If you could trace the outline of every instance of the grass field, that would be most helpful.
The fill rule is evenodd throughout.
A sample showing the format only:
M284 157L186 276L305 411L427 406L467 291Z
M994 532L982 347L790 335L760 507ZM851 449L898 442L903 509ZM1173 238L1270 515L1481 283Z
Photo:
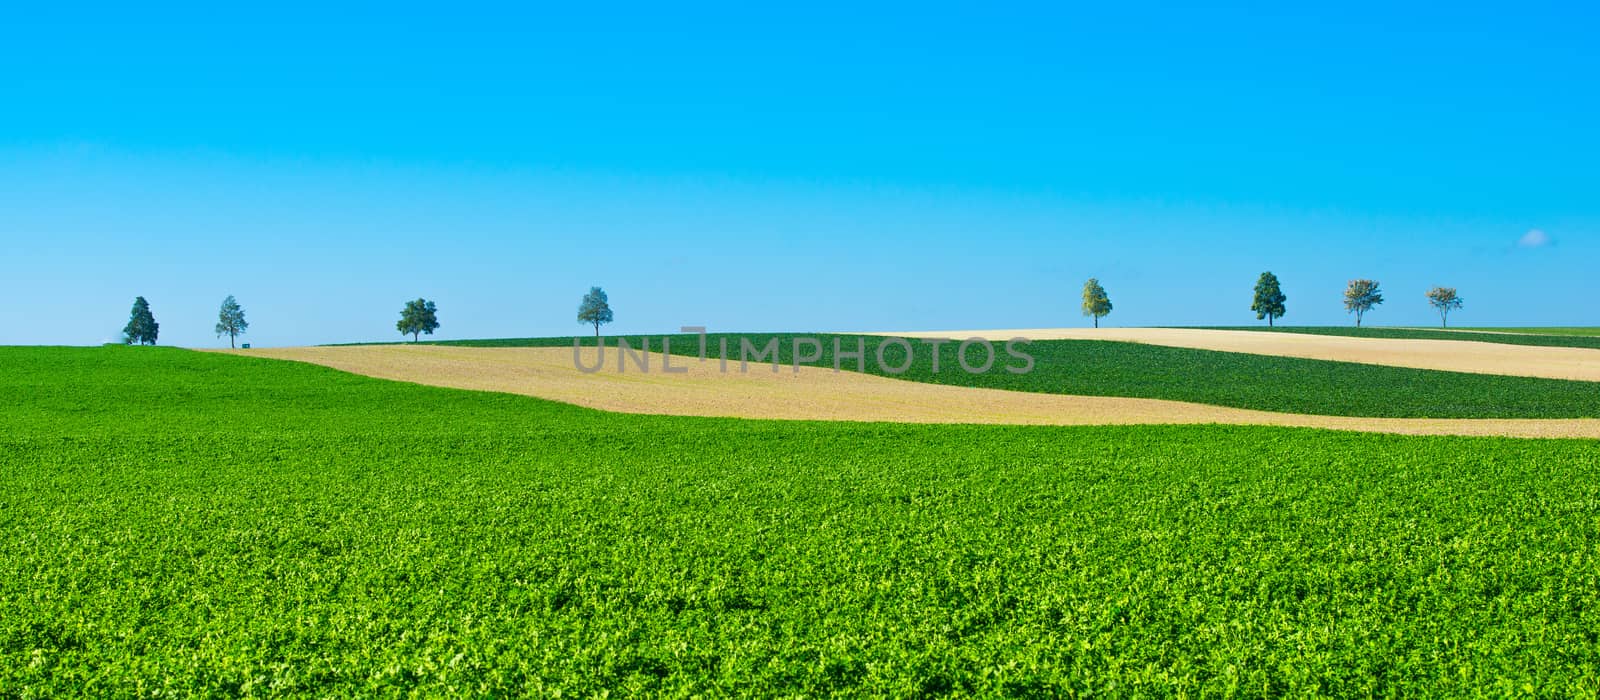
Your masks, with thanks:
M420 695L764 694L1011 695L1095 694L1576 696L1595 693L1600 674L1600 451L1595 442L1401 437L1286 429L1199 427L1043 428L775 422L617 415L509 395L446 390L374 380L307 365L158 348L0 348L6 430L0 472L0 696L227 694Z
M1234 330L1377 338L1470 341L1535 346L1589 348L1600 349L1600 328L1472 328L1436 329L1336 326L1280 326L1271 328L1251 326L1200 327L1215 330Z
M1561 418L1600 417L1600 383L1450 372L1117 342L1080 340L1046 340L1031 342L1026 351L1035 357L1035 367L1029 374L1013 374L1001 368L1015 363L998 344L994 370L977 376L959 369L954 342L941 347L938 373L933 371L933 353L913 340L914 362L905 373L891 376L905 380L1043 393L1164 399L1277 412L1346 416L1454 418ZM832 339L836 337L851 351L859 338L868 353L864 370L882 375L874 356L882 337L815 335L823 340L822 359L810 364L833 367ZM443 345L486 347L571 347L572 337L446 341ZM743 334L757 347L776 337L783 364L792 361L792 334ZM672 351L690 356L698 352L697 336L672 336ZM708 340L709 354L716 357L719 338L729 338L731 354L736 357L740 335L711 335ZM885 353L891 367L901 364L904 354L893 346ZM981 364L981 350L974 349L968 363ZM651 347L660 351L660 336L650 336ZM847 370L859 367L852 360L841 363ZM643 339L633 336L628 342L639 348Z

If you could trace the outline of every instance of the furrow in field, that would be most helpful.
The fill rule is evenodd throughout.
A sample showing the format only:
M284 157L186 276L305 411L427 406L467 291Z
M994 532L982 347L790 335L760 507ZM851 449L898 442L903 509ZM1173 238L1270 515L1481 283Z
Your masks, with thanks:
M1176 424L1212 423L1287 426L1408 434L1600 438L1600 419L1430 419L1346 417L1288 414L1164 400L1031 393L914 382L816 367L783 367L774 373L769 365L753 365L744 373L734 361L725 374L716 360L673 359L685 372L663 373L657 354L647 374L630 365L619 373L614 352L608 353L606 369L590 374L577 370L571 348L484 348L423 345L283 348L236 351L240 354L313 363L368 376L445 387L521 394L616 412L741 418L1046 425ZM592 348L583 359L593 361Z

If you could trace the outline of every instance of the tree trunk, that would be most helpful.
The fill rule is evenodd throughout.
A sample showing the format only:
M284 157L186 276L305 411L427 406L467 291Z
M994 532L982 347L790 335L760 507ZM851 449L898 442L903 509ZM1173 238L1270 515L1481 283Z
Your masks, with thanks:
M1093 316L1094 322L1094 327L1098 329L1098 315L1094 315L1096 316Z
M1269 328L1273 327L1273 321L1274 317L1272 314L1268 314Z
M232 334L230 334L230 349L236 349L235 340L235 336Z
M595 325L595 335L598 340L599 337L599 328L600 324L597 322L593 325Z

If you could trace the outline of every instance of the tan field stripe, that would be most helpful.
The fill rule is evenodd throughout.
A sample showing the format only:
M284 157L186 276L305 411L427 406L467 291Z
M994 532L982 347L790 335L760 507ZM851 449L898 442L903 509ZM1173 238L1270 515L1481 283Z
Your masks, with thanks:
M1189 424L1212 423L1291 426L1408 434L1600 438L1600 419L1518 420L1362 418L1287 414L1154 399L1057 395L929 384L814 367L782 368L774 374L769 365L752 365L748 373L740 373L735 362L724 375L715 360L673 359L688 370L682 374L664 374L654 354L650 373L617 372L615 351L607 353L608 367L591 375L576 370L571 348L479 348L435 346L348 346L218 351L307 362L368 376L445 387L521 394L616 412L742 418L1043 425Z
M1461 372L1590 381L1600 381L1600 349L1537 346L1463 340L1405 339L1329 336L1295 333L1194 329L1132 328L1062 328L891 333L872 333L912 338L937 337L964 339L973 336L997 341L1021 336L1032 340L1077 339L1120 341L1176 347Z

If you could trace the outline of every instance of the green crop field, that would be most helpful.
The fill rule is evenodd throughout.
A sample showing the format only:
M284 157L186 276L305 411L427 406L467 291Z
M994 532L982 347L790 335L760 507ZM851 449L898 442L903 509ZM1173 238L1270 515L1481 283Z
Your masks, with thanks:
M748 421L609 414L527 398L383 382L307 365L159 348L0 348L0 417L0 697L224 695L832 695L1592 696L1600 686L1600 446L1591 441L1405 437L1271 428L1179 427L1035 428Z
M1197 327L1198 328L1216 330L1231 330L1378 338L1468 341L1537 346L1591 348L1600 349L1600 328L1463 328L1445 330L1410 328L1335 326L1279 326L1275 327L1237 326Z
M1465 327L1460 330L1486 331L1490 332L1543 335L1600 337L1600 327Z
M970 375L958 366L955 342L940 347L939 371L934 373L932 349L913 339L913 362L905 373L891 376L906 380L1044 393L1165 399L1280 412L1379 417L1482 418L1557 418L1600 417L1600 383L1450 372L1106 341L1070 340L1034 341L1025 350L1036 359L1034 369L1025 375L1003 371L1006 365L1021 365L996 342L993 371ZM867 354L864 371L884 375L875 358L881 337L808 335L822 340L822 359L807 364L834 367L833 342L837 337L843 350L854 351L859 340ZM449 341L438 344L487 347L571 347L572 337ZM776 338L781 364L792 362L793 334L742 334L757 348ZM708 356L717 357L720 339L728 339L731 358L738 358L740 335L708 335ZM695 355L698 351L698 336L672 335L671 348L675 354ZM661 336L629 337L630 347L639 348L646 339L654 351L661 351ZM897 368L905 359L903 348L891 346L884 355L889 365ZM980 348L969 349L968 364L981 365L984 355ZM839 363L847 370L859 367L852 359ZM615 352L607 358L614 367ZM593 338L583 340L592 348Z

